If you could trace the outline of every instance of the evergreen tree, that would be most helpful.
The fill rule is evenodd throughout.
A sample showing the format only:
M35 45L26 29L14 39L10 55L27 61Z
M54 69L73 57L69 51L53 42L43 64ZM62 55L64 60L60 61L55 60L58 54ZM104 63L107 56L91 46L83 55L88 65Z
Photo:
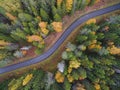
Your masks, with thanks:
M40 15L43 21L49 21L49 17L46 11L41 8L40 11Z
M66 79L64 82L64 90L71 90L71 83Z
M66 13L66 8L65 10L66 6L64 1L61 6L61 13L63 17Z
M0 90L7 90L8 88L8 86L9 80L5 80L4 82L0 83Z
M30 6L29 2L28 4L29 0L21 0L21 4L24 12L28 13L32 15L33 13L30 7Z
M87 5L86 1L87 3L87 0L82 0L80 5L80 9L84 9Z
M19 19L24 22L25 21L32 21L33 17L29 14L25 13L19 13L18 16Z
M15 42L15 41L9 34L6 38L6 35L1 33L0 34L0 40L4 40L10 42Z
M77 0L74 0L73 3L71 14L74 14L75 10L76 10Z
M77 0L77 2L76 6L77 10L79 10L82 2L82 0Z
M29 2L31 10L32 11L34 16L38 16L37 3L35 0L29 0Z
M54 21L59 22L62 20L60 16L61 15L56 14L54 17Z
M92 1L88 4L91 6L95 3L96 0L90 0Z
M52 13L54 17L57 13L57 8L54 6L52 6Z
M0 14L5 15L6 10L2 7L0 5Z

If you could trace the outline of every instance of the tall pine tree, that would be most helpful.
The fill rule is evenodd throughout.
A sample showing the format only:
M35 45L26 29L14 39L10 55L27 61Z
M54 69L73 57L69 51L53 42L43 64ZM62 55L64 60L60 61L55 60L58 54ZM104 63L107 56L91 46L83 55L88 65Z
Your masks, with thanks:
M47 13L44 9L41 8L40 11L40 15L43 21L49 21L49 17Z

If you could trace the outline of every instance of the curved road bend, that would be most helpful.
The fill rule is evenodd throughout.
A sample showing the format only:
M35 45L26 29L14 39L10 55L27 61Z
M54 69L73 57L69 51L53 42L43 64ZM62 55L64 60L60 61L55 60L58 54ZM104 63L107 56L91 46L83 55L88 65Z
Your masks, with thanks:
M103 9L98 10L85 15L77 20L70 26L66 29L66 30L56 42L48 51L37 57L29 60L27 61L21 62L17 64L12 65L0 68L0 74L1 74L15 70L20 68L25 67L30 65L35 64L42 61L46 59L54 53L58 48L59 46L60 48L60 46L71 33L73 30L81 24L88 20L88 19L98 16L108 13L113 11L118 10L120 9L120 3L118 4L117 4L113 6L108 7Z

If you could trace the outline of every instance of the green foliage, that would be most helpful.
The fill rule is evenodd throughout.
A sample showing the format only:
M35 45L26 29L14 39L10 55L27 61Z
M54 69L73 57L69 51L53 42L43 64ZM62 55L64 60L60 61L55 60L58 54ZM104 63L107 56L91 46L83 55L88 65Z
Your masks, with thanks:
M24 12L26 12L30 14L32 14L32 11L28 2L30 1L28 0L21 0L21 4L23 8Z
M77 1L77 0L74 0L73 3L72 9L71 12L73 15L76 9Z
M42 50L38 48L38 49L35 50L36 55L37 54L41 54L42 52Z
M87 80L85 80L82 82L85 86L86 90L96 90L92 84Z
M109 50L106 48L109 47L106 41L107 39L115 43L115 45L117 45L119 44L116 44L116 40L118 40L119 36L115 27L119 26L120 25L115 25L115 26L107 23L107 26L110 26L109 31L103 31L103 29L101 29L101 27L105 29L106 24L105 25L104 23L99 26L95 25L96 24L85 25L81 31L80 32L76 39L76 44L69 44L68 43L67 48L71 49L63 52L62 57L65 61L65 65L66 65L64 74L65 76L67 75L70 68L70 66L74 66L75 64L77 67L77 63L76 63L69 65L70 64L68 60L79 60L80 64L80 67L72 70L70 74L74 79L73 84L79 77L85 86L87 90L95 90L94 86L91 84L95 83L99 84L102 90L107 90L111 89L109 88L110 86L115 87L113 86L117 84L120 85L119 82L119 78L116 74L116 78L118 79L113 79L113 78L116 73L114 69L114 66L120 66L119 64L120 64L118 60L119 56L116 57L116 56L110 54ZM93 50L89 49L90 44L91 46L92 44L94 49L95 48L97 48L94 45L98 45L99 47L99 49L97 50ZM75 46L74 50L73 48L73 46ZM87 84L87 85L84 84L88 83ZM119 87L118 85L117 89ZM103 26L104 24L105 26ZM109 39L108 37L109 35ZM72 48L73 50L71 50ZM68 68L68 72L67 70ZM113 37L110 37L111 36ZM90 89L91 88L93 89Z
M89 69L93 68L93 63L90 61L86 59L81 61L82 66Z
M9 80L5 80L4 82L0 83L0 90L7 90L8 88L8 86Z
M81 51L77 50L75 50L75 54L77 57L81 57L82 53Z
M79 73L79 71L78 73L75 69L74 72L73 70L71 74L72 76L75 80L78 80L80 76ZM82 73L81 72L81 74L82 74Z
M8 0L10 1L6 0L2 0L0 3L0 6L6 10L8 12L12 12L13 14L17 14L17 13L22 11L21 8L20 4L20 0ZM2 8L2 10L3 10L3 9ZM0 9L0 11L1 11L1 10Z
M32 19L33 19L31 15L26 13L19 13L18 16L19 19L24 22L25 21L32 21Z
M64 90L71 90L71 85L67 79L64 81Z
M36 7L37 3L37 2L33 0L30 0L28 1L30 6L31 10L32 11L34 16L38 16L37 5Z
M67 45L67 48L71 50L72 51L74 51L76 49L76 45L69 42Z
M66 8L65 10L66 6L64 0L61 7L62 18L65 14L66 16Z
M109 53L110 52L106 49L105 48L104 46L101 50L98 51L100 52L98 52L100 56L104 55L108 55Z
M111 23L115 24L119 24L120 22L120 15L116 15L118 16L112 16L110 17L108 22Z
M120 44L119 39L120 41L119 37L120 33L119 24L118 25L116 20L116 23L108 23L110 24L107 23L108 28L109 26L109 32L105 32L104 30L104 39L108 41L109 41L109 40L114 42L116 46L117 45L118 46ZM103 28L104 29L106 25L107 24L103 24L101 28Z
M15 79L9 83L9 86L13 88L17 88L23 90L32 90L30 89L37 90L71 90L72 87L73 89L73 84L80 80L80 82L84 85L86 90L95 90L95 88L94 84L99 84L101 88L101 90L110 90L108 89L117 90L120 86L120 79L119 74L116 73L114 69L115 66L119 68L120 68L120 65L119 56L113 55L112 56L107 48L109 46L106 41L107 40L112 40L115 44L115 46L119 45L116 42L117 39L119 43L119 33L117 33L118 30L114 27L116 26L117 28L118 24L114 26L115 25L106 23L110 28L109 27L109 31L104 31L106 24L103 23L100 27L96 25L93 24L87 25L86 24L80 32L76 39L76 44L72 43L68 43L66 47L66 52L65 50L62 54L62 59L64 60L65 64L64 72L62 73L64 77L64 82L59 84L53 79L53 83L51 84L50 84L49 88L46 87L47 83L47 76L46 72L39 70L34 70L32 71L33 75L33 77L29 83L27 85L23 86L21 84L22 77ZM91 45L99 45L102 47L97 50L96 51L88 48ZM38 53L42 50L38 48L40 48L43 47L36 42L33 42L33 45L38 47L37 51ZM77 66L78 63L80 63L80 66L77 68L72 68L72 70L69 74L68 70L70 66L78 67ZM30 23L24 22L25 23L21 23L25 26L29 25L30 29L31 28L34 26ZM67 75L71 75L74 80L71 83L68 79ZM79 62L75 63L73 63L70 65L70 61L75 61L76 60ZM22 36L23 37L19 37L24 39L23 36L25 37L25 35L18 34ZM114 37L110 37L111 33ZM3 88L4 85L0 86ZM31 29L31 33L33 33L32 31ZM17 31L20 33L22 32ZM117 38L116 36L117 34ZM109 35L109 39L108 37Z
M22 58L24 56L21 51L16 51L13 55L18 58Z
M44 71L40 70L34 70L33 73L34 75L32 76L34 76L31 81L32 82L28 83L25 87L22 88L25 90L31 90L29 89L38 90L43 90L44 89L46 84L45 83L46 73Z
M94 4L96 0L91 0L90 5L89 3L90 6Z
M81 6L82 0L77 0L77 2L76 6L77 10L79 10Z
M97 39L97 36L91 33L88 34L88 39L92 41L93 40Z
M54 6L52 6L52 13L54 17L57 13L58 12L56 7Z
M13 79L8 85L8 90L18 90L22 85L22 81L24 77L20 77L20 78L16 80L17 79Z
M119 36L118 35L114 33L109 33L109 32L105 34L105 39L112 41L116 40Z
M76 60L80 63L80 67L72 69L72 72L69 74L73 76L75 82L70 83L68 79L65 77L65 78L64 83L59 84L55 82L50 85L50 90L71 90L73 83L74 83L80 78L78 77L82 77L83 80L79 81L84 84L87 90L95 90L95 89L92 84L95 83L99 83L101 86L103 90L108 90L108 86L113 86L113 87L118 85L118 89L120 84L119 81L120 81L118 75L116 75L114 79L113 77L115 73L113 66L118 65L115 62L118 60L116 56L113 55L113 57L110 55L108 49L107 51L107 47L108 45L104 41L109 40L114 41L115 45L119 46L120 42L119 35L120 37L119 22L118 18L120 17L114 18L112 17L106 25L106 23L100 26L100 27L97 25L93 23L89 25L85 25L83 28L80 32L76 39L76 44L70 43L69 42L66 48L71 50L65 51L64 51L62 55L62 59L65 60L65 67L64 76L68 74L69 61L74 60L72 61ZM19 41L20 44L31 44L26 41L26 36L35 35L40 35L41 33L40 29L39 28L39 23L42 19L43 22L48 22L49 25L47 27L50 31L54 31L51 25L50 24L51 22L56 21L56 22L61 21L63 16L67 14L66 9L65 0L63 0L63 1L60 7L56 7L56 1L54 0L20 0L20 3L16 2L19 0L4 0L0 2L0 11L3 15L7 11L11 12L11 14L16 16L17 20L11 21L11 25L0 23L0 40L3 40L8 41L13 43ZM32 73L33 73L33 77L30 82L26 85L22 87L22 81L24 77L24 76L14 79L8 84L9 88L24 90L46 90L46 86L47 84L46 80L47 76L46 77L46 72L39 70L33 70ZM82 9L89 4L89 5L93 5L95 2L95 0L91 0L90 4L89 2L88 4L88 0L74 0L71 12L68 13L72 13L71 14L75 12L75 10ZM13 54L14 53L15 55L16 50L20 48L16 47L13 47L9 46L9 48L5 46L5 51L4 50L0 50L0 54L4 54L5 53L5 57L14 55ZM37 48L35 52L37 53L41 53L44 47L44 46L37 42L32 42L32 45L37 47ZM101 48L97 50L91 50L89 49L89 45L93 44L93 40L97 40L96 45L101 45L102 48ZM7 86L4 84L0 84L0 89L2 90L6 90ZM105 26L108 25L110 30L106 31L105 30ZM2 64L7 64L7 59L4 63L3 61ZM17 53L18 57L22 53ZM10 53L11 50L12 54ZM114 23L116 22L117 24ZM74 67L74 62L73 65Z
M120 86L120 75L118 74L114 74L113 79L115 83L115 85L109 86L113 89L111 90L119 90Z
M56 14L55 13L54 20L54 21L59 22L61 21L61 19L60 15Z
M110 90L110 88L106 85L102 84L104 85L101 85L102 90Z
M74 56L75 58L74 52L68 52L68 60L70 60L74 59Z
M43 39L44 38L45 38L43 34L42 34L40 29L39 24L41 21L46 22L48 23L47 28L50 32L53 32L54 30L51 24L51 23L55 21L56 22L60 22L62 21L62 17L66 15L67 14L72 14L77 10L81 8L81 9L88 5L88 0L74 0L71 12L66 12L66 0L63 0L60 6L57 6L57 1L55 0L8 0L2 0L0 3L0 13L5 17L8 19L11 19L9 23L10 24L7 24L2 19L0 25L0 40L2 40L7 41L12 43L16 43L20 44L18 50L22 46L30 44L33 46L37 47L36 53L40 53L43 51L44 45L40 45L40 42L38 45L38 42L34 42L30 43L27 38L27 36L36 35L41 35ZM87 38L83 36L84 37L78 37L83 41L87 39ZM11 50L12 56L15 51L15 49L13 50ZM69 53L70 55L69 59L73 57L74 56L70 53ZM75 48L70 46L71 50L75 49ZM118 43L117 40L116 42ZM3 24L4 22L5 24ZM80 53L79 54L80 56Z
M54 82L56 83L52 84L49 90L55 90L53 89L58 90L63 90L63 86L62 88L58 83Z
M98 31L100 27L100 26L93 23L92 23L88 25L85 25L84 28L86 28L92 31Z
M62 54L62 59L66 59L64 60L68 59L68 55L66 51L65 50Z
M77 48L82 51L86 50L86 46L84 45L79 45Z
M17 39L18 38L21 38L17 40L24 39L26 38L26 34L24 32L18 28L16 30L11 32L11 34L12 38ZM17 36L17 38L15 37Z
M87 73L85 69L81 68L78 69L80 77L85 78L83 79L87 78Z
M4 59L10 56L12 54L8 52L10 51L6 49L5 49L0 49L0 60Z
M2 7L0 5L0 14L5 15L6 10Z
M7 34L9 34L12 30L11 29L12 27L8 24L6 24L0 23L0 33Z
M86 1L87 3L87 0L82 0L80 5L80 9L84 9L87 5Z
M0 23L0 40L4 40L10 42L14 42L15 41L10 35L12 31L16 26L14 24L13 26L8 24ZM7 38L6 36L7 34Z
M48 21L49 19L49 17L47 13L44 9L41 8L40 11L40 16L41 16L43 21Z
M32 88L36 90L40 90L44 88L43 84L44 85L45 85L44 82L44 78L43 78L45 74L43 74L45 73L41 71L41 73L40 71L38 75L37 73L37 75L33 82Z
M76 40L77 40L78 43L82 43L82 42L87 40L89 38L85 35L78 35Z
M14 42L15 40L11 37L8 35L8 37L5 36L7 35L0 33L0 40L4 40L10 42Z
M98 33L97 35L97 39L100 40L102 40L104 38L104 34L102 33Z

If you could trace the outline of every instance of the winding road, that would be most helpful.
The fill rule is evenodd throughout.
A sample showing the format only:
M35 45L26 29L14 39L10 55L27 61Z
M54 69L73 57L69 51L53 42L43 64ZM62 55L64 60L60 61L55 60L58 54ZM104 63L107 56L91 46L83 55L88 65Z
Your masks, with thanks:
M12 65L0 68L0 74L3 74L17 69L28 66L34 64L35 64L44 60L51 56L60 46L71 33L73 30L81 24L88 20L97 16L99 16L105 14L106 14L113 11L118 10L120 9L120 3L118 4L117 4L113 6L112 6L102 9L89 13L81 17L77 20L70 26L66 29L66 30L56 42L48 51L37 57L29 60L27 61L21 62L17 64Z

